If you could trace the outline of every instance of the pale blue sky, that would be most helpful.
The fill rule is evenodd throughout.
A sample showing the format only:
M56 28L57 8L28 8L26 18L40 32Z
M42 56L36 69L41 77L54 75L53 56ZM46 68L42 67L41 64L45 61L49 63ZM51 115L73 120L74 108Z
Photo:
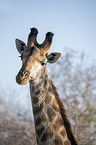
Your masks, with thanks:
M31 27L37 27L39 31L38 38L38 42L41 44L45 37L45 33L49 31L53 32L55 34L54 36L53 43L51 49L51 51L57 51L55 50L62 52L63 48L67 46L67 47L72 48L77 51L84 52L86 53L88 57L95 59L96 53L96 0L33 0L15 0L0 0L0 54L0 84L8 84L13 87L14 85L16 88L20 87L15 81L15 77L21 66L21 63L19 57L18 59L19 54L16 49L15 44L15 38L18 38L26 42Z

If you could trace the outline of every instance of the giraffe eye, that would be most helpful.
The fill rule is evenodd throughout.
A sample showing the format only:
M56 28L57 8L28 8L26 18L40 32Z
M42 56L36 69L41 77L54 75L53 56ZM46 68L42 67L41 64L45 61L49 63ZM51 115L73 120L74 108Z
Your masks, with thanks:
M46 64L46 63L42 61L40 62L42 66Z
M45 65L44 61L42 64L41 62L41 65Z

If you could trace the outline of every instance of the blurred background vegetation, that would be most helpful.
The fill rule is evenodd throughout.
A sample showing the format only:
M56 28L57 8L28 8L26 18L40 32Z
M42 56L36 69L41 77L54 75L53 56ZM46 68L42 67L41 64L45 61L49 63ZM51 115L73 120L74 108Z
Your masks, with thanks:
M95 62L93 62L89 65L88 61L88 57L86 60L86 55L82 53L83 54L80 54L70 49L66 48L65 48L60 60L55 64L53 65L48 65L48 70L50 78L52 79L58 91L66 109L67 113L68 116L73 128L75 136L77 137L79 144L80 145L96 145L96 67ZM3 88L1 83L0 96L0 145L36 145L35 132L32 114L31 100L30 97L29 92L26 92L26 105L25 102L22 106L22 102L24 98L20 96L21 94L20 92L16 92L16 90L9 89ZM9 94L6 92L9 91Z

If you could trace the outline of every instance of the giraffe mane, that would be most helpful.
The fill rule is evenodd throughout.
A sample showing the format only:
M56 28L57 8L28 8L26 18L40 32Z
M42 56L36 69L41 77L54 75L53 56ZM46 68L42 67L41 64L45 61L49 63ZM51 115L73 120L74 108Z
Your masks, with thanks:
M59 97L58 92L57 94L57 90L52 81L53 80L49 80L51 81L52 88L56 99L59 106L60 111L64 125L64 127L65 127L68 138L71 144L72 145L78 145L78 144L72 130L71 125L66 114L66 111L62 102L60 98Z

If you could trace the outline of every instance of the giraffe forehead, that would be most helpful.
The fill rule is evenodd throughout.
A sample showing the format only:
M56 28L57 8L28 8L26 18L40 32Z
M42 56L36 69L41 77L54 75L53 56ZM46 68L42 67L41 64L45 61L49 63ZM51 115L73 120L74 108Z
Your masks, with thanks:
M33 58L36 53L38 55L40 52L41 51L37 48L33 47L29 48L26 48L24 52L24 56L25 58L29 56L33 56Z
M25 49L23 56L23 57L25 60L28 59L26 60L31 59L35 58L35 60L43 59L45 57L42 53L41 50L36 47L30 47L32 48Z

